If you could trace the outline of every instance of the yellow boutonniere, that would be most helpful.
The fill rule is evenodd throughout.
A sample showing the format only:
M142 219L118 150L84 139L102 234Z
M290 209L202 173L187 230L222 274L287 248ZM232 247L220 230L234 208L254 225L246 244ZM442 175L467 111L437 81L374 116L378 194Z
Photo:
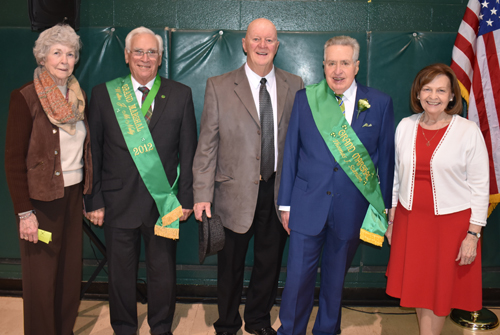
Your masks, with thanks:
M365 111L371 107L371 106L368 101L368 99L362 99L358 100L358 109L357 118L358 118L360 113L364 111Z

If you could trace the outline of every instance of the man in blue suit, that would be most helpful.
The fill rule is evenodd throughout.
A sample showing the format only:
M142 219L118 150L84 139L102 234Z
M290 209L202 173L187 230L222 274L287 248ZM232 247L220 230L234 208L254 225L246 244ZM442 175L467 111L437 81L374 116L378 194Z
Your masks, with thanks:
M366 212L376 206L385 221L384 209L391 207L394 160L394 123L392 99L384 93L357 83L354 78L359 69L359 44L354 38L339 35L327 41L324 48L324 69L326 80L297 92L286 138L281 184L278 201L283 225L290 235L290 244L287 269L287 280L283 294L280 312L281 327L278 335L305 335L308 322L313 305L318 263L322 250L321 283L318 312L313 331L313 335L340 334L340 327L342 291L345 277L360 241L360 231Z

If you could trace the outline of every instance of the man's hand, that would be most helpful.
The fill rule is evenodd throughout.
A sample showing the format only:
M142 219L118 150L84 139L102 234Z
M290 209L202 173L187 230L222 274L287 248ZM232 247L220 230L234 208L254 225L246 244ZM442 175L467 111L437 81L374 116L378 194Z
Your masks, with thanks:
M86 218L95 225L100 226L104 223L105 209L104 207L94 211L86 213Z
M39 224L36 216L33 212L30 216L25 219L21 219L20 222L19 226L20 238L30 242L37 243L38 241L38 230Z
M289 236L290 234L290 230L288 226L289 222L290 211L280 211L281 215L281 222L283 226L283 227L287 232Z
M393 224L389 225L385 233L385 235L387 238L389 245L391 245L392 241L392 234Z
M182 209L183 215L179 220L182 221L186 221L193 212L193 209Z
M211 206L210 202L199 202L194 205L195 220L202 221L202 215L203 211L205 211L208 218L211 218Z
M392 236L393 224L395 215L396 207L392 207L392 208L388 210L388 221L392 222L392 224L389 224L385 234L386 238L387 237L389 245L391 245L392 241Z

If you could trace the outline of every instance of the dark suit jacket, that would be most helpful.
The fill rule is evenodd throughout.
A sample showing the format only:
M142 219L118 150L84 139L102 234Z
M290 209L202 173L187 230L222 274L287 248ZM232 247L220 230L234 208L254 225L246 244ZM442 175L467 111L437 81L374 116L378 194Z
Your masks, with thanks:
M107 89L105 84L101 84L93 88L90 105L90 115L89 120L94 168L93 191L91 195L85 197L86 210L91 211L105 207L105 224L117 228L137 228L143 223L149 226L154 225L159 217L159 213L155 204L140 176L127 147L113 110ZM177 177L177 166L180 161L179 190L177 196L183 209L193 209L192 174L192 164L197 142L196 123L191 91L189 87L169 79L161 78L161 86L155 100L153 114L149 127L151 133L171 186Z
M291 206L289 228L303 234L313 236L319 234L326 223L333 196L334 215L337 237L343 240L359 238L359 231L368 206L367 201L335 160L319 132L313 118L307 99L305 89L297 92L286 140L281 183L278 201L278 205ZM382 194L386 208L391 208L392 189L394 170L394 120L392 99L386 94L358 83L355 109L351 126L369 153L378 172ZM358 115L357 103L360 99L368 99L371 107Z
M214 212L220 216L225 227L237 233L246 233L252 224L256 206L259 188L261 144L260 121L243 65L238 69L216 77L209 78L207 82L203 114L201 120L200 136L193 167L194 175L194 194L195 202L211 202L214 206ZM295 92L303 87L303 80L299 77L275 67L277 91L278 155L275 189L275 194L277 198L283 156L282 153Z

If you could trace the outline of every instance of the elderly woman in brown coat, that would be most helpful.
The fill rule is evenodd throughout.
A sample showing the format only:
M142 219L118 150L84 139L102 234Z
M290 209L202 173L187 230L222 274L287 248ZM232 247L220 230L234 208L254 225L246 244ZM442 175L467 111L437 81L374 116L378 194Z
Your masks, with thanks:
M57 25L41 33L33 50L38 66L34 72L34 80L13 91L11 95L6 135L5 166L8 184L16 215L18 219L22 270L24 310L24 334L71 335L78 312L82 262L82 195L90 192L92 173L90 146L86 116L86 97L77 80L72 74L79 57L80 39L71 27L66 25ZM51 241L39 241L39 234L42 230L51 235Z

